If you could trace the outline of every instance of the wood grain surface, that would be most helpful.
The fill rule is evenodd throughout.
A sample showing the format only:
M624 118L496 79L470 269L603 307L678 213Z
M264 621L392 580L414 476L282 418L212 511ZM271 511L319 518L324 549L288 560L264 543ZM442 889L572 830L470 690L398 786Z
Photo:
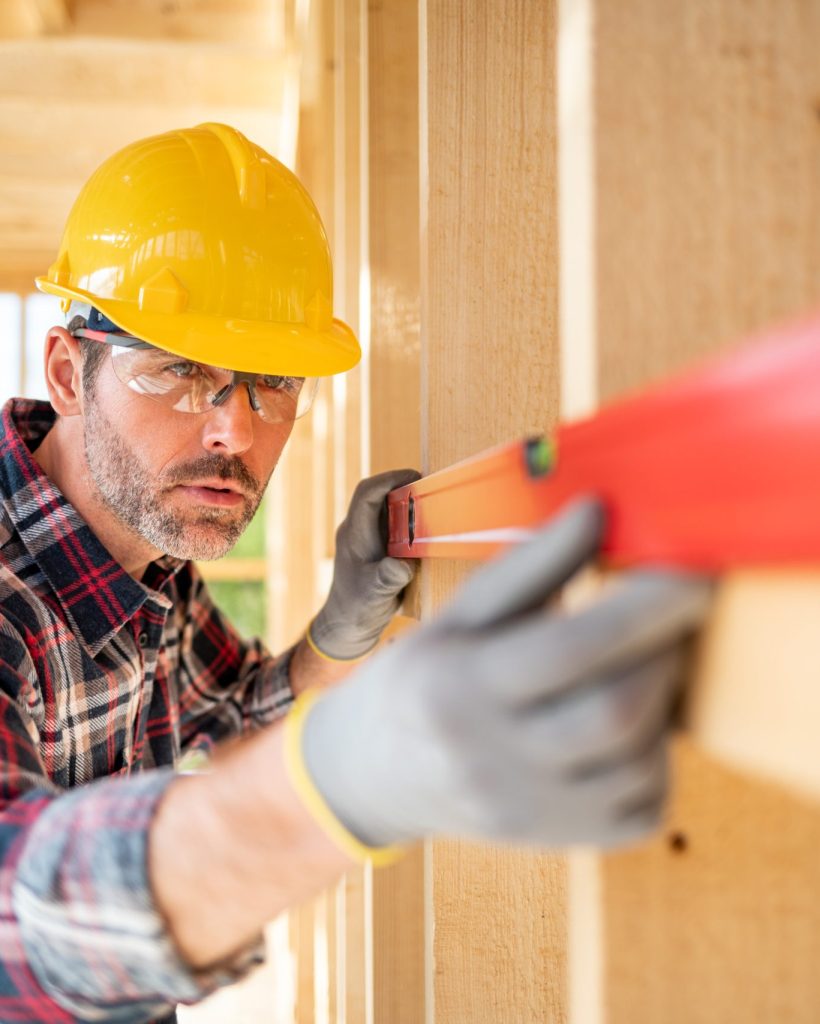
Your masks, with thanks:
M433 471L501 441L547 428L557 418L559 394L557 308L558 269L556 187L555 14L552 3L496 2L457 3L429 0L423 5L424 30L420 37L422 77L422 380L425 471ZM565 863L560 859L445 842L434 844L431 856L433 935L433 1008L435 1024L528 1024L564 1020L566 928ZM446 599L464 573L463 565L424 565L422 604L425 617Z
M602 400L670 371L754 329L819 302L820 291L820 128L817 105L820 69L814 55L820 26L820 6L809 2L661 2L600 0L594 8L596 274L598 393ZM820 1002L820 867L820 807L722 768L688 742L681 742L675 761L675 789L665 832L644 847L602 859L605 965L603 1003L609 1023L814 1022ZM781 646L782 661L769 671L768 686L775 702L791 657ZM748 630L738 630L733 641L742 655ZM791 707L796 717L808 709Z

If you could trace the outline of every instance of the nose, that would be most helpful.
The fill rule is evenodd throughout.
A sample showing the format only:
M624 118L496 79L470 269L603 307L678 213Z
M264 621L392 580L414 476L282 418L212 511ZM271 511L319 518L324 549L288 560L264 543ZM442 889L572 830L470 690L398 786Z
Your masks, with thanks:
M253 442L254 420L256 415L251 406L249 389L246 383L241 382L223 403L213 407L206 413L202 436L203 447L209 451L217 451L223 454L239 454L249 449Z

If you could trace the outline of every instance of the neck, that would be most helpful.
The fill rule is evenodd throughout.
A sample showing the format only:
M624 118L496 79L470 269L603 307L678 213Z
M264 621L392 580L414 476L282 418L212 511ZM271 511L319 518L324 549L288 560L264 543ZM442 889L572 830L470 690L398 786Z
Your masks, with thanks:
M131 531L108 508L91 474L85 454L82 416L60 417L33 454L34 459L49 478L61 491L116 561L135 579L141 579L149 562L162 554Z

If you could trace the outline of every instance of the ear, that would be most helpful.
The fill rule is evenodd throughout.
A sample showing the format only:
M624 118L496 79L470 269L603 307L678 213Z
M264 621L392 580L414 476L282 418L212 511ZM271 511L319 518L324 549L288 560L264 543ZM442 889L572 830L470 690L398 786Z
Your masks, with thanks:
M64 327L54 326L47 333L45 345L45 376L51 403L57 413L64 417L79 415L82 411L82 356L78 341Z

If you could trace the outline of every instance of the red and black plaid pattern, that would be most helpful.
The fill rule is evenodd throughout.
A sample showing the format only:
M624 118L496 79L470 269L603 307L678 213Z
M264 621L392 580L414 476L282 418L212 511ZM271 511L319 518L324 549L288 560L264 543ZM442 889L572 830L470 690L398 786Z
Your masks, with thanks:
M196 978L180 963L150 902L142 852L153 810L182 755L281 717L292 700L285 657L275 661L259 641L243 641L211 601L205 585L193 564L163 557L137 582L116 563L68 501L39 468L31 454L56 419L49 404L15 399L3 407L0 441L0 1021L145 1020L181 1000L190 1001L237 973ZM100 969L100 943L106 948L108 970Z

